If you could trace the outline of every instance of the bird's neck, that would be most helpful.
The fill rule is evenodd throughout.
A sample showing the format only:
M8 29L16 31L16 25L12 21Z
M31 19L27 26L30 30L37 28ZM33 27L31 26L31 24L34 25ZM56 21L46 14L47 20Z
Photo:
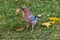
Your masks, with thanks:
M29 13L30 15L30 11L28 10L29 11L24 11L24 13L28 15Z

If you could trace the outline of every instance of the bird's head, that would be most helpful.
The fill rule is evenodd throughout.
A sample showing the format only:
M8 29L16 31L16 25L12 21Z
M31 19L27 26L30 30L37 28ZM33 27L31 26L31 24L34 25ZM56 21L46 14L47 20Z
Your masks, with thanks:
M30 11L30 9L25 6L21 7L21 8L25 13L29 13Z
M39 16L35 16L37 18L41 18Z

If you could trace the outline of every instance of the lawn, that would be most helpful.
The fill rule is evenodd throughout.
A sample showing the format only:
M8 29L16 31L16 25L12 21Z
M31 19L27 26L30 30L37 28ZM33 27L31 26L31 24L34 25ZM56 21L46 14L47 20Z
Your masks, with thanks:
M60 18L60 0L0 0L0 40L59 40L60 38L60 24L52 24L49 28L42 26L41 25L42 22L48 22L49 21L48 18L51 17L55 17ZM38 15L43 14L45 14L39 18L36 26L35 27L33 32L31 34L30 30L31 32L31 28L30 26L28 31L24 30L26 29L17 31L15 31L19 28L26 28L26 24L22 18L23 11L20 9L19 8L23 6L27 6L26 7L30 8L30 9L32 13L32 14L36 15L40 14ZM19 9L19 10L17 13L16 10Z

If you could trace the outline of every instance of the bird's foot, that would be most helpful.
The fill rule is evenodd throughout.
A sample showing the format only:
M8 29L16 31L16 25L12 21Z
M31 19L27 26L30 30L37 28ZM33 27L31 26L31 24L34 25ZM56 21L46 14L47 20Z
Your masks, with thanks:
M33 32L33 30L29 31L32 32Z
M25 30L28 31L28 28Z

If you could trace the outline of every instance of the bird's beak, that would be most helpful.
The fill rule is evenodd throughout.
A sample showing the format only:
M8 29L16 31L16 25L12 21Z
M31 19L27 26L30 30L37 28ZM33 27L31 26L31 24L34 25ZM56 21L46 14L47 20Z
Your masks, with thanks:
M38 18L41 18L37 16L35 16Z
M21 7L20 8L24 11L24 9L25 8Z
M23 7L19 7L24 11L25 8L26 10L26 6L21 6Z

